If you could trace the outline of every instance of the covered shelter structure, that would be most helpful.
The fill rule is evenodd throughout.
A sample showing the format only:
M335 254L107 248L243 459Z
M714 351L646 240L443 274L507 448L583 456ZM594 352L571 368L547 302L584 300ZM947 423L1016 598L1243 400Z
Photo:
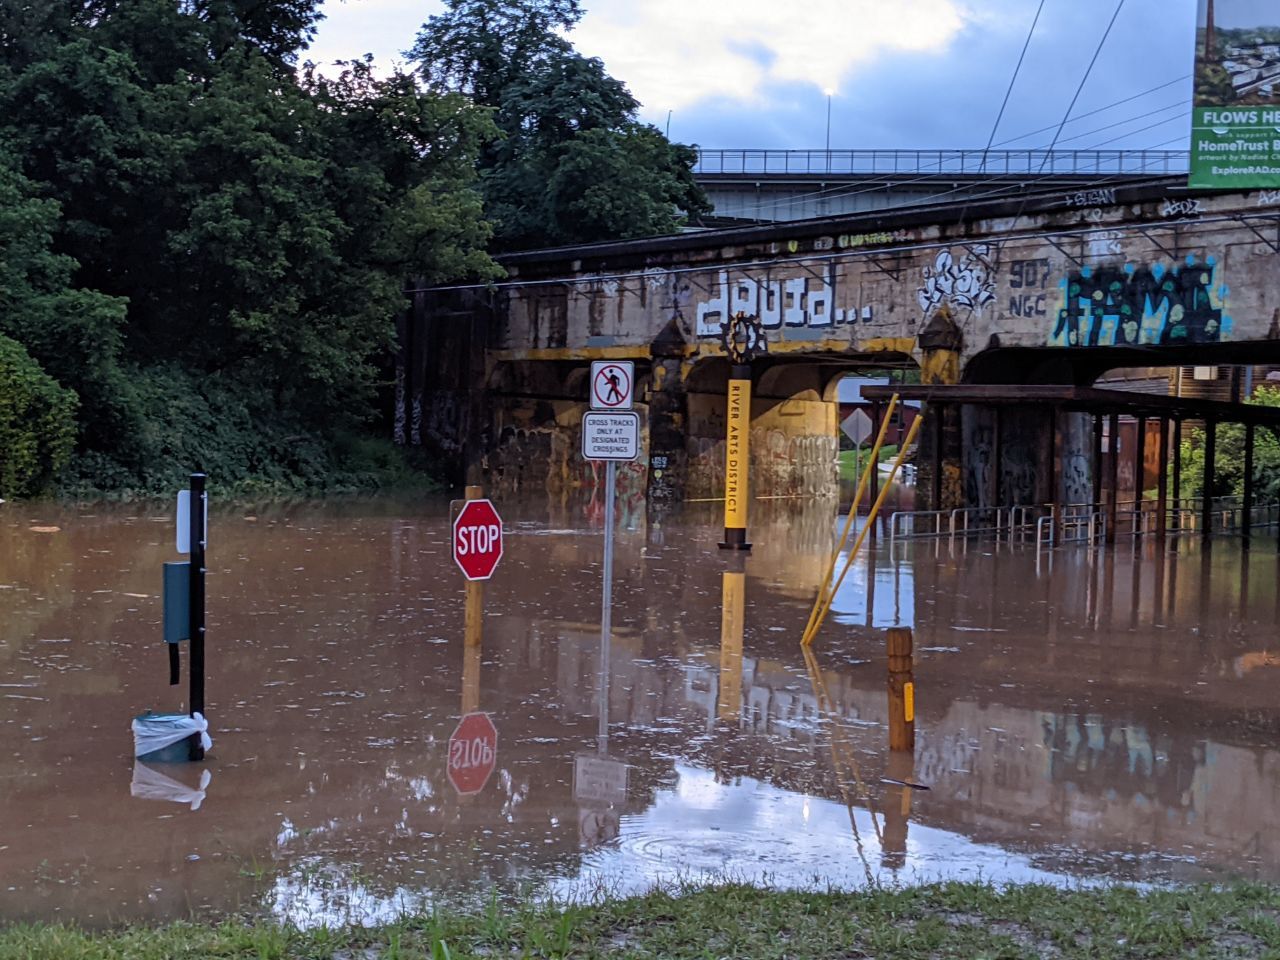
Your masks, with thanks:
M1179 452L1186 423L1204 426L1203 495L1191 505L1205 540L1213 534L1215 513L1222 510L1211 495L1217 478L1218 428L1224 423L1244 426L1244 488L1239 510L1239 530L1247 539L1256 525L1255 441L1259 427L1280 436L1280 408L1067 385L1025 385L960 384L915 386L867 386L862 392L878 409L896 393L902 401L923 401L927 419L916 461L919 481L930 485L931 503L942 504L944 477L950 472L962 473L963 509L1040 506L1046 509L1053 522L1055 543L1061 540L1063 525L1086 506L1103 514L1106 541L1115 542L1120 511L1118 474L1125 456L1132 457L1135 485L1134 533L1144 530L1148 504L1154 514L1154 533L1162 541L1185 513ZM1138 441L1129 452L1120 450L1120 418L1136 420ZM1145 500L1143 479L1153 465L1156 478L1155 501ZM1029 469L1037 475L1021 486L1008 482L1012 473ZM1148 433L1156 439L1154 451L1148 451ZM1027 503L1031 490L1045 495Z

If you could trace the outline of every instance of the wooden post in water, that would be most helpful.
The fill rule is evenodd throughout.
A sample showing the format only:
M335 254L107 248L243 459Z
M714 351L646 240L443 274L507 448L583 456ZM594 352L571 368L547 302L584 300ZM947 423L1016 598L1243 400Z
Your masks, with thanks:
M464 715L478 710L480 701L480 671L483 634L483 595L484 581L467 579L465 587L464 643L464 662L461 710ZM469 501L484 499L483 486L469 484L465 489L465 499Z
M892 751L915 751L914 725L913 635L910 627L895 627L887 630L888 664L889 745Z

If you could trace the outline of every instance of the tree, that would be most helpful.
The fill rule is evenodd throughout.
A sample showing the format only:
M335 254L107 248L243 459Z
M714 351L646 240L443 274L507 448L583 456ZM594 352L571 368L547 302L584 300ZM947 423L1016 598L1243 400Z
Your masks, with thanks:
M420 65L421 72L431 86L463 93L478 105L501 108L506 90L526 77L537 74L541 65L572 50L570 43L554 31L571 29L582 17L578 0L447 0L447 12L429 18L407 56Z
M0 141L13 146L10 175L0 174L0 234L28 237L26 258L3 257L0 283L27 291L21 311L0 301L0 330L19 340L56 380L83 392L81 461L118 484L161 489L186 468L201 465L224 478L324 476L339 432L360 430L370 418L407 279L484 278L496 270L483 249L490 236L475 186L477 153L495 131L487 114L459 95L426 92L412 75L376 79L368 63L351 64L332 81L292 67L316 20L315 3L302 0L89 0L79 3L0 6L0 57ZM135 419L94 421L105 412L131 411ZM101 382L94 399L81 389Z
M75 413L76 395L57 384L17 341L0 335L0 497L11 498L44 492L65 467L74 446L76 437Z
M1239 424L1221 424L1216 428L1215 475L1212 497L1244 496L1245 427ZM1258 503L1280 502L1280 438L1275 431L1256 427L1254 467L1255 499ZM1179 452L1183 495L1191 497L1203 496L1205 441L1203 429L1196 429L1183 442ZM1248 404L1280 408L1280 387L1259 386Z
M411 54L429 84L461 93L492 109L502 138L488 145L480 162L486 215L495 223L497 248L510 249L650 236L677 231L686 217L711 210L691 173L696 156L690 148L671 143L657 129L636 120L638 104L622 83L608 74L598 59L582 57L556 29L569 30L581 15L575 0L449 0L448 11L427 21Z
M72 285L76 261L53 251L55 233L59 225L59 203L37 197L37 187L17 170L17 159L0 149L0 334L16 341L41 371L74 390L80 399L81 439L89 445L113 444L127 447L140 428L136 398L122 365L123 327L126 302Z

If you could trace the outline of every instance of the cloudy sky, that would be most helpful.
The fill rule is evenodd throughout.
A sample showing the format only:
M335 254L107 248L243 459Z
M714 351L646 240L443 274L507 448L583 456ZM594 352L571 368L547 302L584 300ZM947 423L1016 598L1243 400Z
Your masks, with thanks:
M601 58L643 104L642 117L664 129L670 115L671 138L708 147L823 148L830 91L832 148L985 147L1039 0L690 0L584 0L586 15L571 37L581 52ZM1189 133L1190 78L1196 16L1196 0L1127 0L1075 109L1059 145L1066 148L1182 148ZM1014 148L1047 147L1116 8L1117 0L1047 0L996 140ZM442 8L440 0L326 0L326 19L309 56L319 63L371 53L384 65L399 62L425 19Z

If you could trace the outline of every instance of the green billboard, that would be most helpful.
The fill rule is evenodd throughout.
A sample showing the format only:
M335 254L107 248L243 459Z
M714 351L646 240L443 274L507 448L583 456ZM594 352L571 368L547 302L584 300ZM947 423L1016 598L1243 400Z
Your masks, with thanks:
M1274 0L1199 0L1190 174L1190 187L1243 189L1280 187L1280 5Z

